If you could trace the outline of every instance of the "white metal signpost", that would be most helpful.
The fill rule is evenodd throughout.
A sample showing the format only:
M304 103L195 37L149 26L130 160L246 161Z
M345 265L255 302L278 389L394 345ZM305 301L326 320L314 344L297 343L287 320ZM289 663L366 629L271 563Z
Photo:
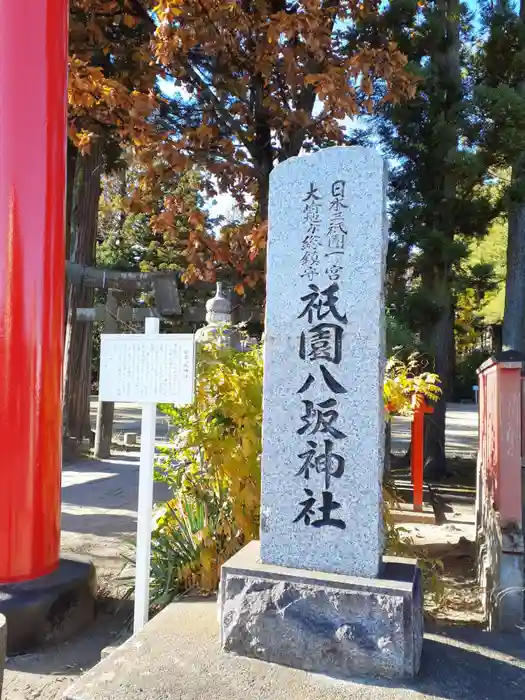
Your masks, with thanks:
M100 402L125 402L142 404L142 422L139 483L134 625L134 633L138 632L148 621L153 492L153 467L154 463L157 403L169 403L180 405L192 403L194 396L195 372L195 340L192 334L159 334L159 318L146 318L145 334L101 334L99 397Z

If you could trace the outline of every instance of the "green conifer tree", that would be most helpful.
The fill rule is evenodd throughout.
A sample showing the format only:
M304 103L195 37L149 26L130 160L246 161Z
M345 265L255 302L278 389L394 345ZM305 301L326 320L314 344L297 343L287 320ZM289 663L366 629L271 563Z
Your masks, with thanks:
M476 85L474 95L483 125L480 135L480 144L496 172L496 177L504 168L511 169L511 178L500 178L503 193L501 204L507 216L508 226L507 268L503 336L504 348L525 351L525 1L496 0L482 3L482 20L484 32L484 39L479 48L474 65Z
M446 400L450 398L455 364L454 328L456 293L468 251L469 239L484 236L495 211L482 186L486 176L486 159L476 146L477 123L472 101L472 83L467 67L471 59L474 37L467 6L457 0L436 0L423 3L415 0L392 0L388 8L374 24L362 29L375 36L375 41L395 41L408 58L410 67L420 78L419 86L415 99L395 104L378 104L379 116L376 121L383 146L392 163L390 191L389 304L396 317L416 334L432 370L440 375L444 393L428 420L426 444L426 477L440 477L446 472L445 447L445 422Z

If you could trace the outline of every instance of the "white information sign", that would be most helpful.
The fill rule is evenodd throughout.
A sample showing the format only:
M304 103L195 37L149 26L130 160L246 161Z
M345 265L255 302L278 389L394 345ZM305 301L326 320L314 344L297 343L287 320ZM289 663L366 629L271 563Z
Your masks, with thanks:
M99 390L101 401L112 402L188 404L192 402L194 389L195 347L194 336L189 334L170 334L158 335L124 334L119 335L101 334L101 356Z
M134 632L138 632L148 621L152 517L154 455L155 457L156 403L188 404L193 402L195 377L195 336L187 334L159 335L159 320L155 318L146 318L145 334L101 335L99 394L101 402L125 402L142 404L142 417L138 507L135 591Z

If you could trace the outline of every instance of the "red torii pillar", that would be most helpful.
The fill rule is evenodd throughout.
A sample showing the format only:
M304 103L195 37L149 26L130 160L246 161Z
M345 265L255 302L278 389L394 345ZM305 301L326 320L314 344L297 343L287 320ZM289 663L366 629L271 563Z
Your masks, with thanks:
M0 22L0 584L28 581L53 572L59 566L61 453L61 376L63 345L67 99L68 0L28 0L24 3L8 0L2 6Z

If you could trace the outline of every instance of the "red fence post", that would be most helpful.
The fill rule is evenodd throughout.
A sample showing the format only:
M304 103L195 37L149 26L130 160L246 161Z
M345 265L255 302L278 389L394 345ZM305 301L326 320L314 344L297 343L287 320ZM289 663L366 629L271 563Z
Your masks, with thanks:
M420 394L415 394L412 399L412 405L413 411L411 437L411 471L413 486L413 510L422 512L423 508L424 447L424 417L426 413L433 413L434 409L426 404L424 396Z
M9 583L33 579L54 571L59 564L61 452L61 375L63 343L65 196L67 89L68 0L30 0L22 4L12 0L2 4L0 33L0 582Z

